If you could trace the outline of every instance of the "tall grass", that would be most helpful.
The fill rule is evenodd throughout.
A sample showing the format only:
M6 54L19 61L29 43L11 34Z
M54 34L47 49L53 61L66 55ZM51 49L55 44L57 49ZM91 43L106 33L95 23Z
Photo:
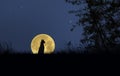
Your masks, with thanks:
M1 44L0 42L0 54L8 54L13 53L13 51L12 44L6 42L2 42Z
M60 50L58 50L54 53L52 54L78 54L82 55L85 54L83 55L96 54L120 54L120 44L118 45L117 45L114 47L110 47L109 50L102 50L95 48L97 49L92 48L86 49L83 50L83 48L79 48L79 49L74 47L68 46L70 45L65 46L65 48ZM12 44L7 42L2 42L4 43L0 43L0 55L3 54L14 54L12 53L19 54L32 54L32 52L28 53L30 52L16 53L15 52L15 51L12 46Z

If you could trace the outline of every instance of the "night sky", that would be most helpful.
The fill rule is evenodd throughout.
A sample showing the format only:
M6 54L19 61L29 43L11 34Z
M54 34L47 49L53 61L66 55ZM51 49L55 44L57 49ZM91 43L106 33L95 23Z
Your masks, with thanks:
M13 47L16 51L17 52L31 52L30 45L32 38L38 34L44 33L49 35L53 37L55 41L56 45L56 50L54 51L58 51L62 49L65 49L67 42L70 41L75 45L73 46L78 46L79 40L79 39L83 37L81 35L82 31L81 27L77 27L72 33L70 30L72 28L72 24L74 24L76 20L77 20L75 16L68 13L68 11L76 8L67 3L63 0L0 0L0 41L2 42L6 41L7 42L11 42Z

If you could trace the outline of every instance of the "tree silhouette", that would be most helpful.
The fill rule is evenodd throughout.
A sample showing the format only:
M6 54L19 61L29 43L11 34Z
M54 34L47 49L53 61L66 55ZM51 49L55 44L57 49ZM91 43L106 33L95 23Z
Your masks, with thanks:
M64 0L68 3L72 3L70 4L81 6L79 5L84 5L84 9L83 7L82 11L80 7L79 10L73 10L68 13L72 13L79 18L77 22L75 24L71 30L72 32L76 26L82 26L84 30L83 34L84 36L84 37L80 42L84 44L88 44L86 46L86 48L93 48L105 50L109 50L110 47L114 47L116 45L120 44L120 1L118 0Z

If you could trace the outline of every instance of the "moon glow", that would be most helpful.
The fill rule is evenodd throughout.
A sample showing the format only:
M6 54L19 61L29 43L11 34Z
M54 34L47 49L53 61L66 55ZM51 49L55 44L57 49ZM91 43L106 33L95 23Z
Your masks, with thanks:
M54 52L55 48L55 42L52 37L46 34L40 34L36 36L32 39L31 45L31 49L33 54L38 54L39 49L41 40L44 40L45 41L44 48L44 54L50 54Z

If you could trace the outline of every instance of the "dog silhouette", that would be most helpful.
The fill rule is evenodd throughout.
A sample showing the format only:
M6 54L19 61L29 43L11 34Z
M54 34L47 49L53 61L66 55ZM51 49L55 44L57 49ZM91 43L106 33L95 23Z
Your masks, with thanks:
M44 48L45 41L43 40L41 40L39 49L38 54L44 54L44 50L45 46Z

